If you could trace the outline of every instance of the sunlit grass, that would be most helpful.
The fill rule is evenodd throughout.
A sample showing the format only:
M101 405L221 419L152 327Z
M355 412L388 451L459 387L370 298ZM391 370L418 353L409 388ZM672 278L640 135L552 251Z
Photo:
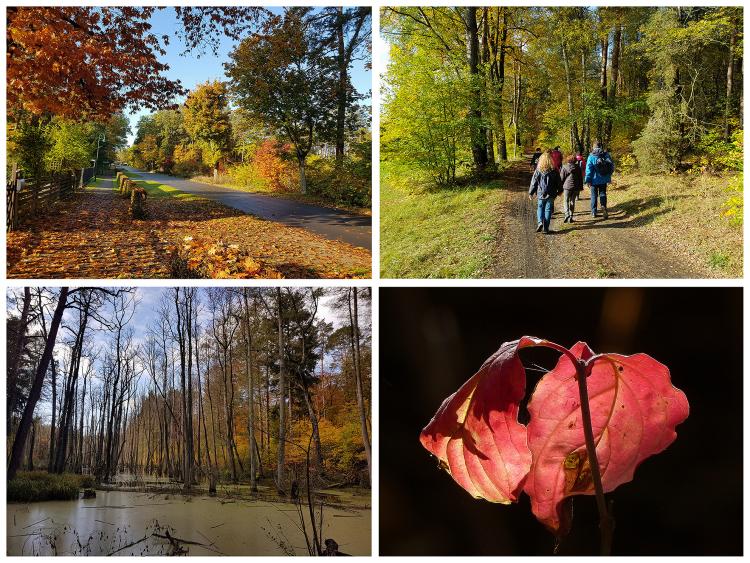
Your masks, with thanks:
M485 276L491 264L497 235L495 211L503 196L498 181L452 188L428 189L410 174L410 170L387 163L381 169L381 276L391 278L468 278Z
M736 174L713 175L709 173L653 175L631 172L615 176L615 182L610 190L611 206L618 207L625 211L630 219L650 230L653 236L679 253L693 256L698 267L706 268L708 276L733 277L742 277L743 239L742 226L726 217L725 210L727 198L736 194L732 189Z

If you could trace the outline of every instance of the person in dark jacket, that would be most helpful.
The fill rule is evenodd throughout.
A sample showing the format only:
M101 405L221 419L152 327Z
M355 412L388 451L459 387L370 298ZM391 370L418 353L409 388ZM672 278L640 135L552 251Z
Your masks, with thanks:
M563 155L558 146L556 146L551 152L552 161L554 166L559 173L561 169L563 161Z
M561 169L561 179L564 197L563 196L564 222L574 222L573 218L575 207L575 203L579 193L583 187L583 174L581 169L578 165L576 155L571 155Z
M538 221L537 232L544 231L545 235L550 232L550 224L553 211L554 198L561 192L561 181L559 173L553 164L550 151L546 151L540 158L536 169L533 175L528 193L530 200L535 193L538 199L537 214Z
M532 174L533 174L536 169L539 160L542 155L542 152L540 148L536 148L536 149L531 158L530 163L530 170Z
M585 178L584 182L590 187L591 195L591 217L597 217L597 196L602 208L603 218L608 219L607 202L607 186L611 181L611 176L614 171L614 164L610 155L598 141L588 157L586 164Z

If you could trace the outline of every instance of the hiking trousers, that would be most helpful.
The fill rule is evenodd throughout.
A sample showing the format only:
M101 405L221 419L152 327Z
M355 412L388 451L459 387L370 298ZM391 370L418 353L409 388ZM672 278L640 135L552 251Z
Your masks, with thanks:
M575 204L578 196L578 190L564 190L563 199L563 207L565 219L573 216L575 208Z
M591 195L591 212L596 214L597 208L597 195L602 208L606 208L607 204L607 185L598 185L600 186L593 185L590 187Z

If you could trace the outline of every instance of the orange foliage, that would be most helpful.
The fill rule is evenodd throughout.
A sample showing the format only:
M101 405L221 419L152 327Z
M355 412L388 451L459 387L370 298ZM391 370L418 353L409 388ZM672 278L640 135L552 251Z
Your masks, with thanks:
M105 118L139 102L153 109L185 91L179 82L168 79L161 74L168 68L156 58L161 52L159 39L149 32L146 23L153 13L154 7L109 8L105 7L8 7L7 12L7 81L8 105L11 111L22 108L34 114L50 113L76 119L86 116L94 118Z
M276 191L283 191L288 190L293 186L294 180L294 172L293 168L288 161L283 158L284 153L289 151L291 147L287 144L283 145L275 139L265 139L257 148L254 153L252 160L255 171L263 180L267 181L270 187Z
M199 277L221 279L233 278L237 279L256 278L282 278L282 274L252 257L244 250L235 244L226 244L222 242L213 242L208 239L195 239L191 236L183 238L183 243L175 249L176 258L182 262L187 274L194 273Z

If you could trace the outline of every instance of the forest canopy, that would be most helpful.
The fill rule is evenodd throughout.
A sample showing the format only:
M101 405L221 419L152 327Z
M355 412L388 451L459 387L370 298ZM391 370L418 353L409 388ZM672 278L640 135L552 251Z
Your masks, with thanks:
M263 482L285 495L291 495L309 465L315 485L334 482L370 486L370 290L355 288L181 288L19 288L8 293L7 344L7 424L9 480L21 469L89 474L99 483L111 483L119 473L162 476L181 483L185 491L206 482L215 490L216 483L249 482L252 491Z
M566 152L588 152L596 141L647 173L680 170L691 167L709 170L742 170L742 109L743 9L739 7L567 7L563 8L495 7L395 7L382 9L382 32L390 47L381 122L382 160L405 164L439 184L451 184L461 175L491 171L535 146L552 147L558 145Z
M210 175L214 183L224 174L232 185L259 191L308 193L326 200L356 207L371 206L371 145L369 89L353 87L352 68L369 69L371 53L371 9L366 7L296 7L267 9L258 7L174 7L169 29L171 35L156 33L157 22L170 21L161 13L165 7L16 7L7 10L8 161L19 165L26 176L45 175L88 167L96 153L99 164L120 161L142 168L184 176ZM189 92L185 85L192 76L176 78L168 63L177 53L170 43L176 42L194 59L212 51L219 71L224 64L227 80L198 82ZM151 112L134 125L135 143L127 148L130 125L124 115L143 109ZM228 53L217 54L219 47L232 47Z

